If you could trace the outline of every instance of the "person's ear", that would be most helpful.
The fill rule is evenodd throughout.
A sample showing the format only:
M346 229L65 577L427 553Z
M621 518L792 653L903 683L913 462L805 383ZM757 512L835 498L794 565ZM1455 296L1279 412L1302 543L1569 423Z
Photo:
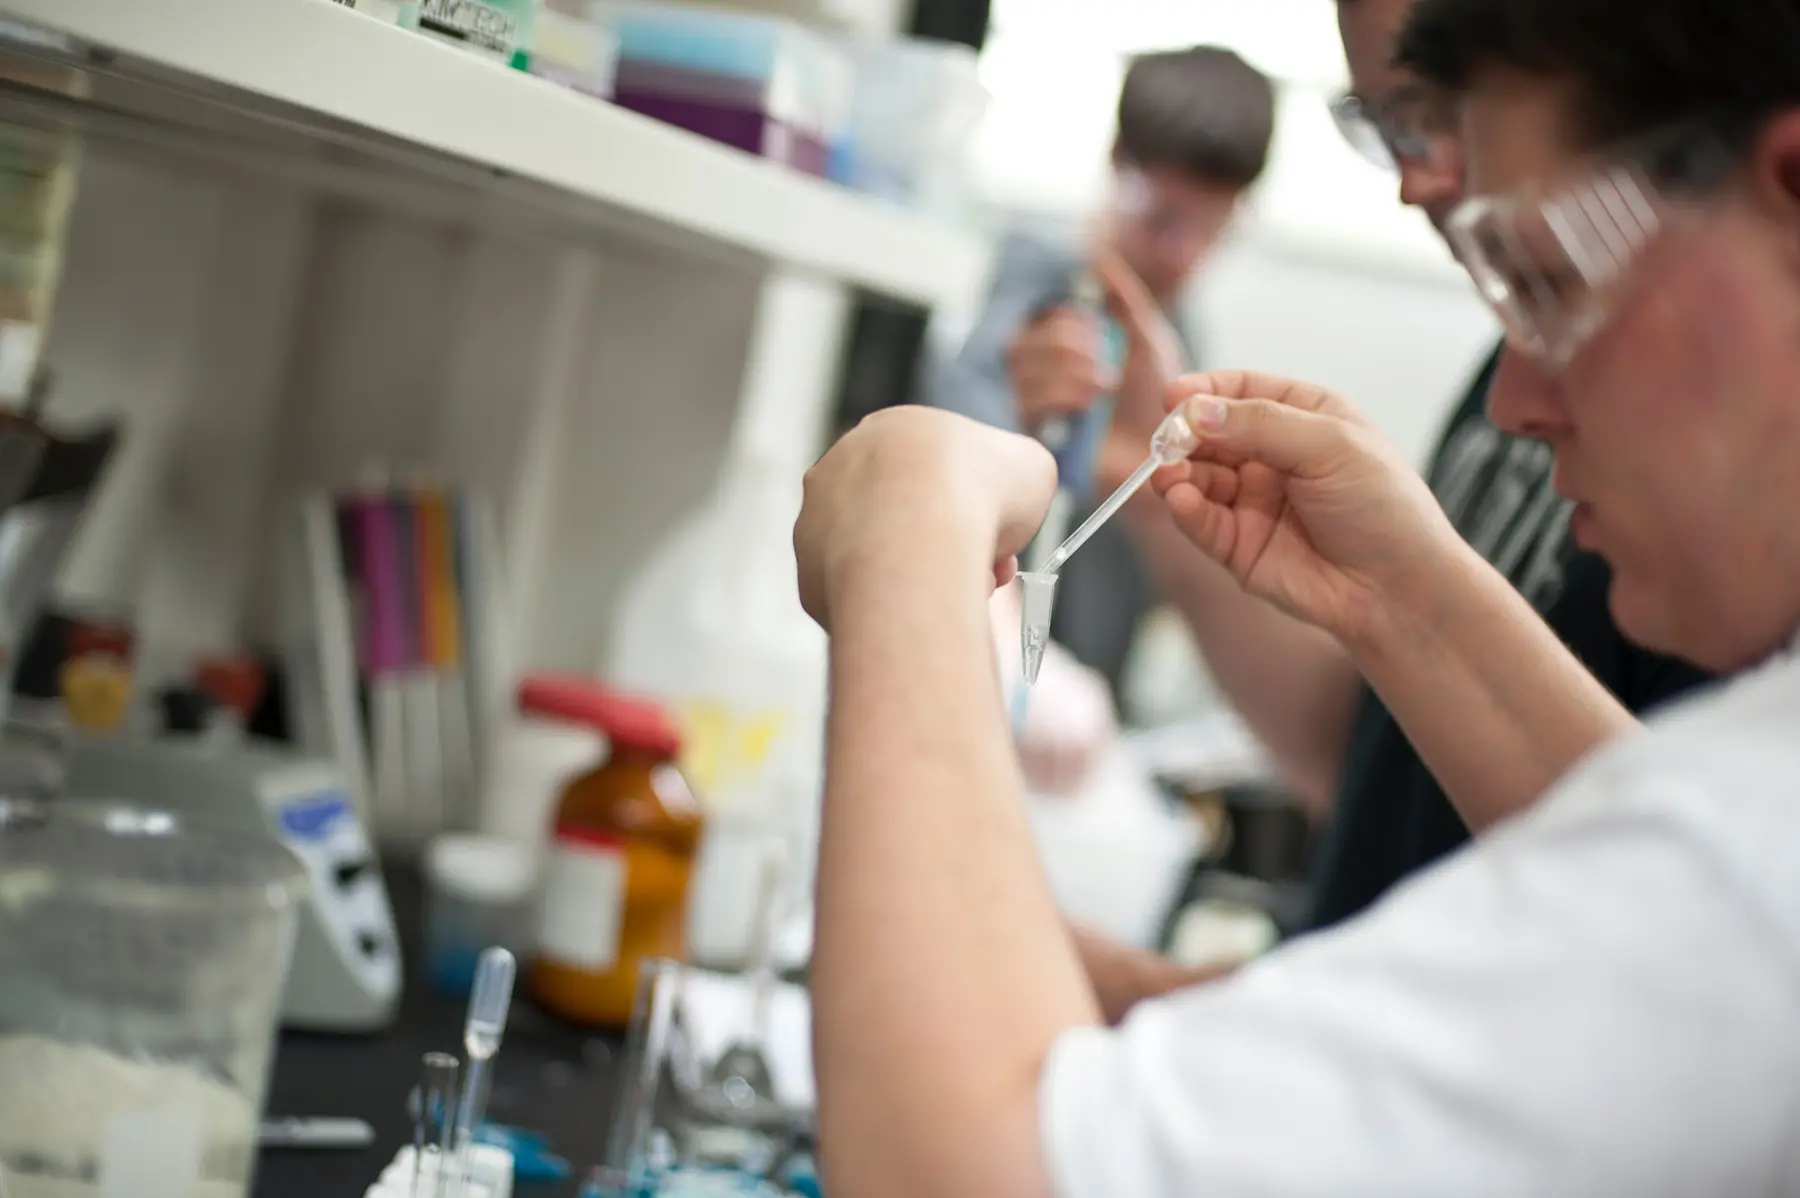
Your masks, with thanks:
M1757 201L1800 242L1800 109L1790 109L1768 122L1758 140L1752 163L1751 190Z

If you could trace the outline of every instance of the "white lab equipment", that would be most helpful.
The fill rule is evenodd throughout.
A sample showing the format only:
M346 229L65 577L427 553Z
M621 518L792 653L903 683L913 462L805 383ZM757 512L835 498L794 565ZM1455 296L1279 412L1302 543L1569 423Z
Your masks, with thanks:
M395 1157L382 1171L378 1179L365 1190L365 1198L434 1198L449 1180L444 1174L444 1157L421 1156L411 1144L399 1149ZM470 1170L461 1198L510 1198L513 1190L513 1156L506 1148L477 1142L470 1153Z
M299 925L281 1013L285 1026L317 1031L368 1032L388 1025L397 1008L403 983L399 939L377 858L337 767L270 747L220 746L183 738L75 737L67 747L65 792L70 798L129 802L155 807L284 845L303 865L312 886L299 907Z

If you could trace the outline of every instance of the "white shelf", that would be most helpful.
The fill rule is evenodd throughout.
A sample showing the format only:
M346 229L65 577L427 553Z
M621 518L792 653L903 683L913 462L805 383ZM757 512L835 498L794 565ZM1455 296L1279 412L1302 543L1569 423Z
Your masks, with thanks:
M78 106L9 88L8 110L34 105L96 133L208 159L226 169L287 171L332 188L459 215L530 218L608 240L785 263L897 298L929 304L972 294L988 261L979 240L854 193L499 66L322 0L0 0L0 13L68 35L94 73L93 95Z

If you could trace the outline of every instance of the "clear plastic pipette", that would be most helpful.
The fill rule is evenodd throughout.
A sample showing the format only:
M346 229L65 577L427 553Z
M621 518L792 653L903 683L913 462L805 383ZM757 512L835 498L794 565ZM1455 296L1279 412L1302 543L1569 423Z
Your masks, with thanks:
M516 970L516 959L505 948L491 947L482 952L478 960L464 1031L464 1045L467 1056L462 1097L457 1108L456 1135L456 1171L460 1183L466 1183L475 1132L485 1116L487 1071L491 1060L499 1048L508 1014Z
M1065 562L1161 468L1185 460L1199 445L1200 439L1179 410L1168 414L1152 436L1149 456L1118 489L1054 551L1038 570L1020 573L1023 601L1021 644L1023 670L1026 686L1035 684L1047 645L1053 610L1057 573Z
M1041 568L1040 573L1055 574L1079 548L1127 502L1159 469L1185 460L1199 444L1200 439L1180 412L1176 411L1166 416L1152 437L1150 455L1050 556Z

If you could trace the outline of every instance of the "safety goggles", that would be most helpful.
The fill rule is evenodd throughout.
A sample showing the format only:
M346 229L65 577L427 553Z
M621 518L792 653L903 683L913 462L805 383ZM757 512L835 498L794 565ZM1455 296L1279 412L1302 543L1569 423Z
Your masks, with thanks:
M1434 168L1446 165L1453 150L1455 131L1451 105L1434 91L1416 83L1397 88L1375 101L1366 103L1353 93L1345 93L1332 101L1328 108L1341 135L1361 156L1384 169L1396 171L1403 162Z
M1613 314L1635 263L1697 194L1722 182L1737 158L1718 136L1689 128L1643 140L1602 157L1575 180L1553 188L1465 200L1450 217L1448 233L1457 255L1500 320L1510 342L1549 370L1560 371Z

